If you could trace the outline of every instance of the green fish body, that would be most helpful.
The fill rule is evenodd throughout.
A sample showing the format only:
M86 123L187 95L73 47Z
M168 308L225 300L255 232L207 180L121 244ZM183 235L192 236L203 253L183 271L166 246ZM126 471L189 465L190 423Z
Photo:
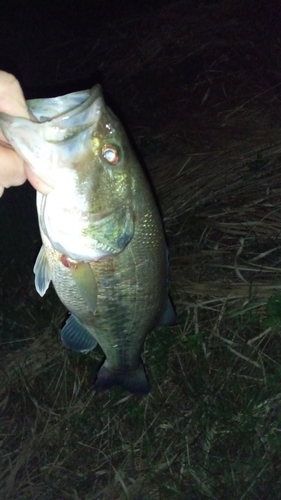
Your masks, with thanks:
M167 251L161 218L147 180L119 121L105 104L99 85L88 91L79 92L56 98L28 101L29 109L40 123L1 114L0 123L3 132L13 146L31 166L38 177L52 185L53 189L48 196L37 193L37 207L40 230L43 244L34 267L36 290L43 296L51 280L61 301L71 313L61 332L62 341L69 348L86 353L92 350L98 342L107 358L98 373L94 388L98 391L103 391L116 384L136 394L148 394L149 384L141 358L146 335L160 324L175 324L175 315L168 296Z

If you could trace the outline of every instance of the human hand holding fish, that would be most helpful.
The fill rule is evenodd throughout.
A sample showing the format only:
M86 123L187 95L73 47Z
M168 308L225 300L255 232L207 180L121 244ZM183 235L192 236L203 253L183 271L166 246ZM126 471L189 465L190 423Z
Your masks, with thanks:
M90 89L48 99L35 99L27 102L29 113L39 121L0 112L0 126L6 139L31 168L34 174L52 188L47 196L37 191L37 208L40 231L43 244L34 267L36 289L41 296L45 294L51 281L61 301L71 313L61 331L61 340L66 347L87 354L99 344L106 358L98 373L94 387L95 391L104 391L116 384L135 394L144 395L149 392L149 384L141 357L146 336L159 325L173 325L177 322L168 292L168 273L167 250L162 221L149 184L119 120L105 103L100 86Z
M3 195L4 189L13 186L19 186L28 180L36 190L44 194L48 194L51 188L34 173L30 166L14 149L3 133L0 128L0 197ZM0 112L19 117L34 119L30 114L20 85L18 81L13 75L0 70Z

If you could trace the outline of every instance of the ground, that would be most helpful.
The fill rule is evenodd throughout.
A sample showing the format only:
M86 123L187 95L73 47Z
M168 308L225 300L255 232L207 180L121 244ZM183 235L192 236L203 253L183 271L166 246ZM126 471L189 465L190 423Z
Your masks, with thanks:
M52 288L43 299L36 294L32 269L40 244L33 188L27 185L7 190L0 202L0 271L1 367L0 484L1 498L9 500L208 500L280 500L281 420L281 357L280 336L281 316L280 235L281 165L281 105L280 8L278 0L157 1L127 2L88 0L77 2L32 2L27 0L1 6L0 67L17 75L27 98L53 96L101 83L108 103L123 122L154 187L163 216L170 252L170 289L180 322L177 327L156 329L147 339L144 356L153 389L147 398L137 398L116 388L99 396L93 392L92 383L103 354L99 351L88 357L66 351L59 341L59 329L66 312Z

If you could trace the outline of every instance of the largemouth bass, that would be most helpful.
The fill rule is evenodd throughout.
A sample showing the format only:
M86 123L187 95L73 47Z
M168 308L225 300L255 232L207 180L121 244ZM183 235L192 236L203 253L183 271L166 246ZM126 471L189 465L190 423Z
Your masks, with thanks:
M47 196L37 193L37 206L39 225L43 244L34 267L36 289L42 297L52 281L59 298L71 314L61 331L62 341L68 348L85 353L94 349L97 343L101 346L106 358L97 375L94 387L96 391L103 391L116 384L135 394L148 394L149 383L141 358L145 337L158 325L175 323L175 314L168 295L167 260L167 251L162 221L146 177L132 149L128 139L118 119L105 104L100 86L96 86L91 89L54 98L27 101L29 109L37 121L0 114L0 125L4 134L14 148L29 164L37 176L54 188Z

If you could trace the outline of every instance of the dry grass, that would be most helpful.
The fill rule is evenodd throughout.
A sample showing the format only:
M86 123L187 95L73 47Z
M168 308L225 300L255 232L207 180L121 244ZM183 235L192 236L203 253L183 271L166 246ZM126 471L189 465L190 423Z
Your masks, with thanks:
M43 300L36 297L31 280L26 285L26 269L9 288L10 298L2 309L4 327L1 368L0 487L3 500L42 500L195 500L199 499L276 500L280 499L281 399L280 383L281 271L281 215L280 211L281 171L280 39L277 35L278 13L273 2L250 1L192 2L181 0L134 13L133 9L117 18L108 16L99 40L78 45L78 40L49 49L68 54L56 66L56 78L63 83L69 76L70 59L81 61L71 66L82 75L92 59L97 60L106 92L122 111L124 119L147 165L162 209L170 247L171 289L179 317L179 327L154 331L147 339L145 357L152 383L152 392L146 399L139 399L115 389L103 395L93 394L91 387L100 353L86 356L65 352L58 339L58 329L65 312L53 293ZM3 290L14 268L13 262L2 275Z

